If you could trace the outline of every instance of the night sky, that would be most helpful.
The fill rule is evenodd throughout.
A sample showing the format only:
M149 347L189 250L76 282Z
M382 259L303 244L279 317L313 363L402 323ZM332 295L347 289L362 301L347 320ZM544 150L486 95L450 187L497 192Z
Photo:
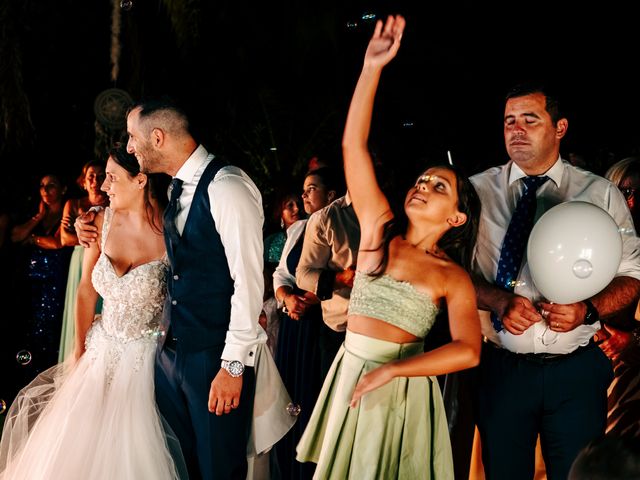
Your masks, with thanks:
M537 79L552 83L564 101L571 123L562 153L579 152L598 170L608 161L634 153L640 145L638 82L634 74L638 41L630 22L635 17L622 3L608 2L597 9L541 2L515 6L510 3L452 2L435 7L428 2L225 2L197 0L174 2L171 11L159 0L133 0L129 11L122 10L120 72L116 83L110 80L111 3L104 0L80 1L4 0L11 48L20 51L23 84L33 128L6 132L0 158L21 192L35 188L36 177L46 171L59 171L71 181L96 150L94 100L101 91L114 87L126 90L134 99L167 93L188 107L198 138L213 151L223 153L250 172L267 193L281 183L297 182L309 158L316 154L330 163L340 164L340 138L347 108L374 20L396 11L405 15L408 23L399 56L384 73L377 101L371 141L382 162L411 178L425 161L446 161L447 151L471 173L506 160L501 131L503 97L507 88L520 80ZM0 79L14 73L4 51Z

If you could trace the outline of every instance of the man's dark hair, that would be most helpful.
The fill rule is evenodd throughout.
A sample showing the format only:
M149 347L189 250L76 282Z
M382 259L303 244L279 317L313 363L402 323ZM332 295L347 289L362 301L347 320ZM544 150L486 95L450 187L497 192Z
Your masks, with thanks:
M618 435L610 433L606 436L602 436L592 441L582 450L574 461L567 480L627 480L640 478L640 438L635 437L630 434Z
M514 86L506 93L505 101L515 98L541 93L545 98L545 109L549 114L554 126L555 126L560 119L565 118L559 107L559 103L558 99L548 86L540 83L522 83Z
M178 103L168 96L163 96L158 98L150 98L141 100L135 103L128 109L127 114L136 109L139 109L140 119L148 119L155 116L163 125L162 126L171 130L180 129L190 134L190 125L187 113Z

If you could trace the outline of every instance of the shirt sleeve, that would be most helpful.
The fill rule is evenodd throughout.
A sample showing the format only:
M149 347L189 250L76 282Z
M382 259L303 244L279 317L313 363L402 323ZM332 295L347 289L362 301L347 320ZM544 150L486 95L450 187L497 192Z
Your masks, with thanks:
M262 238L263 212L260 193L250 180L240 175L226 173L221 171L210 185L208 191L210 198L212 216L224 247L231 277L234 283L234 292L231 298L231 310L229 328L227 332L222 358L226 360L237 360L248 366L254 366L255 352L259 342L258 333L258 321L262 304L264 287L263 268L263 242Z
M296 287L296 279L289 271L287 267L287 258L291 250L298 240L304 231L306 220L299 220L290 227L287 232L287 237L279 263L273 274L273 283L274 295L281 286ZM278 308L282 307L282 302L278 300Z
M613 185L611 185L608 192L609 201L608 204L608 212L617 223L622 239L622 258L616 276L625 276L634 278L640 280L640 237L637 236L634 227L632 218L626 202L621 192Z
M333 290L333 283L335 280L335 272L327 268L330 258L331 260L332 251L325 234L326 228L325 223L326 217L324 209L310 216L308 221L301 256L296 271L296 282L299 288L315 293L322 300L330 298Z

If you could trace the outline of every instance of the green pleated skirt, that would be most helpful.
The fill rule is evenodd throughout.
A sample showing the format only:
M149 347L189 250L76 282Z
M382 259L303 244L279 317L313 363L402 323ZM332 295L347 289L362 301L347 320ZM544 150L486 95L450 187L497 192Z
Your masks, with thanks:
M400 377L377 389L364 395L356 408L350 408L349 403L356 384L364 374L392 360L414 356L423 352L423 342L400 344L367 337L347 331L345 342L339 351L327 376L307 427L297 447L297 460L301 462L311 461L317 463L314 479L453 479L453 465L450 441L444 407L439 386L435 377Z

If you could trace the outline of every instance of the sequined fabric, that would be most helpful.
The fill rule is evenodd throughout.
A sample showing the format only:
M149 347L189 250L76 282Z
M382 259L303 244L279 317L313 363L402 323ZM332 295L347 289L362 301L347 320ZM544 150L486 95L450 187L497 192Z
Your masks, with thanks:
M398 327L420 338L424 338L434 323L438 312L438 308L429 296L415 289L410 283L397 280L388 275L376 277L360 272L356 272L349 308L349 315L360 315L382 320L390 324Z
M70 248L55 249L43 249L34 245L29 253L27 274L29 282L31 309L32 313L28 330L29 340L28 347L33 355L33 366L36 374L53 365L57 361L66 283L71 250Z

